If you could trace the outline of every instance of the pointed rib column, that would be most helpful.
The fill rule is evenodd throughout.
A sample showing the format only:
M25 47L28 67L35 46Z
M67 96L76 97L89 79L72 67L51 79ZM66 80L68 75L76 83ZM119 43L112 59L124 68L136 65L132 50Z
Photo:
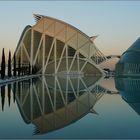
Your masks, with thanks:
M31 69L31 73L32 75L33 62L33 45L34 33L33 29L31 29L31 46L30 57L31 55L30 60Z

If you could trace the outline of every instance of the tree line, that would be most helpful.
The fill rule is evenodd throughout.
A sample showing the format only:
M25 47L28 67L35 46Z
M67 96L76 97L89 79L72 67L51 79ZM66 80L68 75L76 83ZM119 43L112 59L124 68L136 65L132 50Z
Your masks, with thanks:
M7 75L9 78L13 76L18 76L31 74L31 70L30 72L31 68L30 63L26 66L21 66L21 59L19 56L18 61L18 62L17 64L16 60L17 62L16 57L14 53L13 59L13 63L12 64L11 55L11 51L9 51L8 60L8 70ZM1 74L1 78L4 79L6 75L6 65L5 56L4 47L2 51L1 67L0 74Z

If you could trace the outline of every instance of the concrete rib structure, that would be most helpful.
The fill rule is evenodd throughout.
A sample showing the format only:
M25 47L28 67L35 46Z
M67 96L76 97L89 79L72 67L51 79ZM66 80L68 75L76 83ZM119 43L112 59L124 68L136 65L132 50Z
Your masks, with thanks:
M19 56L21 59L21 65L24 66L31 65L31 71L36 71L36 73L49 74L58 74L60 73L64 75L66 74L77 75L102 75L103 73L101 69L97 66L97 64L105 60L106 58L97 48L94 43L95 36L91 37L87 36L86 34L82 32L78 29L64 22L47 16L39 15L34 15L34 16L36 20L36 24L33 26L27 26L24 30L22 34L15 52L16 58L18 62Z
M92 78L88 79L78 78L76 80L68 77L66 79L60 78L56 76L45 76L47 77L41 76L43 77L34 78L29 80L25 82L18 82L13 85L13 92L15 96L15 99L23 119L27 124L31 123L35 125L35 134L41 134L51 132L69 125L75 122L83 117L87 114L89 113L93 113L97 114L97 113L94 109L95 104L99 101L102 96L104 95L105 89L98 85L97 85L100 80L100 77ZM18 85L17 89L16 85Z
M48 75L50 76L43 76L39 77L31 78L23 82L18 82L20 81L15 82L12 86L14 97L21 115L25 123L35 125L35 134L42 134L54 131L60 129L69 125L79 120L89 113L98 114L98 112L96 112L95 107L96 103L101 99L104 94L119 94L112 91L110 91L99 84L102 79L103 78L97 77L82 77L84 78L78 77L74 79L70 77L62 78L63 77L53 76Z

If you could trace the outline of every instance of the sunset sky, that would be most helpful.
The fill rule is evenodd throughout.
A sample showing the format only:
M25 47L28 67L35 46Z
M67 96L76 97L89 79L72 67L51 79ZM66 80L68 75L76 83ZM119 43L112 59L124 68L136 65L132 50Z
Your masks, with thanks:
M19 40L21 34L23 30L26 25L34 25L35 21L32 14L40 14L57 18L66 22L78 28L85 33L90 36L99 35L95 42L96 46L106 55L111 54L122 54L140 35L140 2L138 1L79 1L23 1L0 1L0 51L4 47L6 51L10 49L14 51Z

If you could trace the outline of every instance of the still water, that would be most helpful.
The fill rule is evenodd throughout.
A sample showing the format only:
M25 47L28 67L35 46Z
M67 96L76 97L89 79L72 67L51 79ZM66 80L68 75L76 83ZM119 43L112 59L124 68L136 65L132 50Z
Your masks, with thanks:
M44 76L17 82L11 83L7 85L0 86L0 138L42 138L80 138L92 138L90 139L99 138L140 138L140 85L140 79L130 78L120 78L112 79L114 78L92 77L59 77Z

